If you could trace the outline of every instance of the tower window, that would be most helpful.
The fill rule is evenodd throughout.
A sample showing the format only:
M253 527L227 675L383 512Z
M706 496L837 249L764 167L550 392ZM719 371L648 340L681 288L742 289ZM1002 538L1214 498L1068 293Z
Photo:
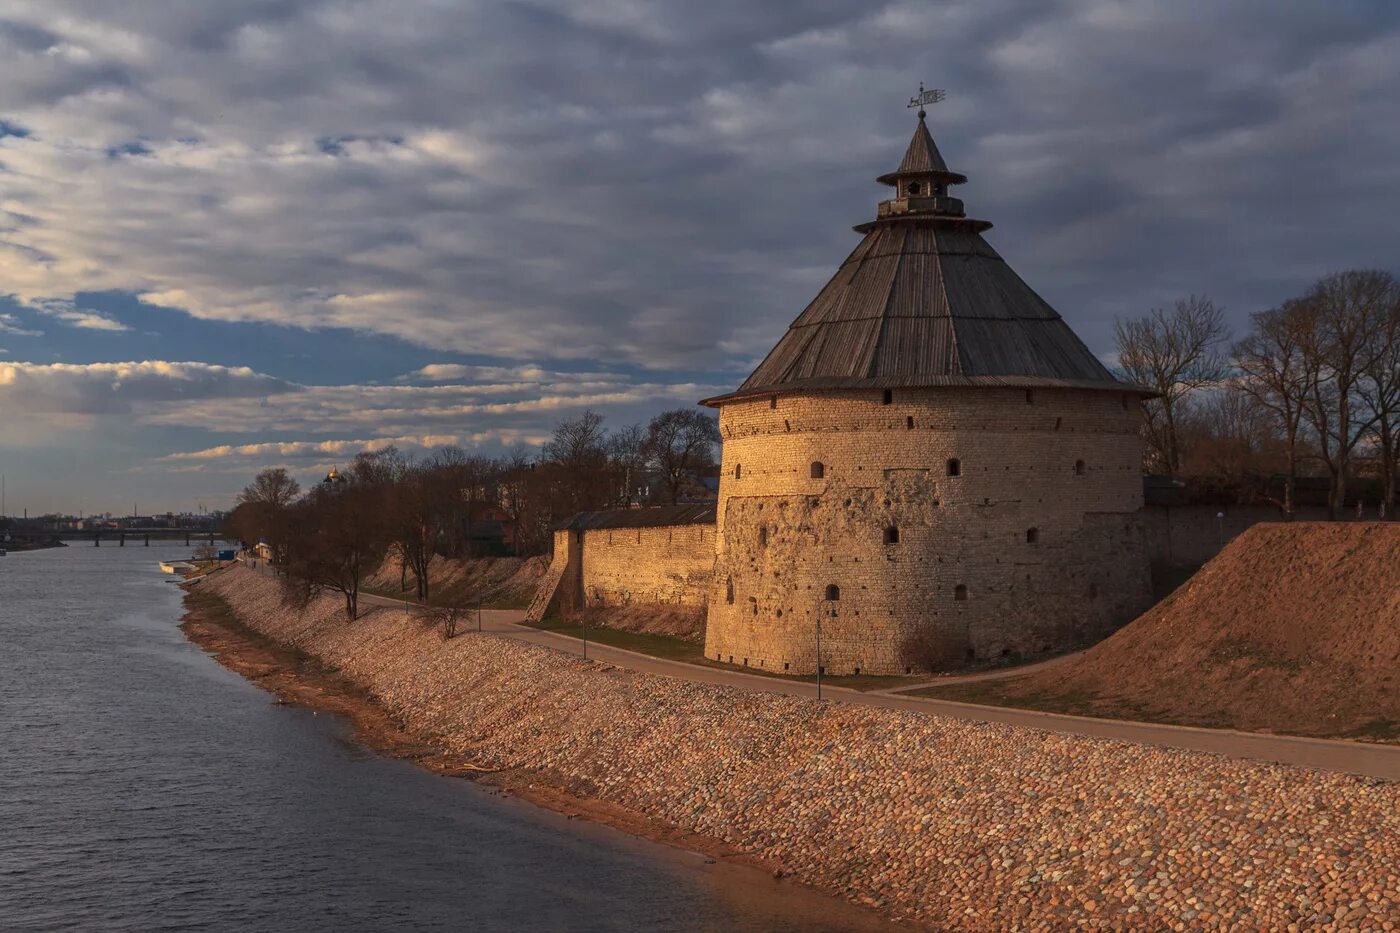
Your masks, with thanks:
M887 389L883 391L882 400L882 405L888 405L892 404L893 396L892 390Z
M741 464L736 464L734 468L734 479L739 480L742 475L742 468Z
M910 182L907 187L907 191L910 196L915 196L919 195L921 191L921 185L917 182Z
M778 399L777 395L771 395L770 398L770 409L774 409L777 407L777 403Z
M947 476L954 477L960 476L961 472L961 467L960 460L956 458L952 458L947 461L946 468Z
M728 577L726 583L726 602L729 604L733 604L735 599L734 588L732 577Z
M954 599L957 601L966 601L968 597L968 590L966 585L960 584L955 586L954 593Z
M759 532L759 548L767 548L769 534L767 526L765 525L760 527Z
M1084 460L1077 460L1075 463L1075 475L1085 475L1086 471L1086 466Z
M884 532L884 544L889 545L898 544L900 539L899 534L899 530L897 526L888 526Z
M1026 542L1030 544L1035 544L1039 542L1039 529L1033 527L1026 530Z
M915 426L915 421L913 416L908 416L906 419L906 428L909 430L913 430Z
M814 479L823 479L825 474L824 464L821 461L811 462L810 469L810 476Z
M1025 389L1025 398L1026 404L1030 405L1034 405L1034 390L1030 389Z
M830 601L839 601L840 597L840 589L838 585L834 584L829 584L825 590L825 600Z

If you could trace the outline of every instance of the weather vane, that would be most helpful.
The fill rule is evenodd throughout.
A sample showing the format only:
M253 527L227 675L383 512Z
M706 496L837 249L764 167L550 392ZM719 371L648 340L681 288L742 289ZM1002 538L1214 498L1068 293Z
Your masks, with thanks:
M933 89L925 90L923 83L921 82L918 96L911 98L907 106L910 108L919 107L919 117L927 116L923 109L925 105L943 101L946 97L946 92L942 89Z

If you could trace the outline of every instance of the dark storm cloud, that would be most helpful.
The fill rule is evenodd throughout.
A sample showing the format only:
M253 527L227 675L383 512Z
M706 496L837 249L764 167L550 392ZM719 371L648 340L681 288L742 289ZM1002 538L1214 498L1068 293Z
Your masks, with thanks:
M962 192L971 213L997 223L989 240L1102 352L1111 319L1193 291L1215 294L1240 318L1333 268L1394 262L1400 45L1394 8L1378 3L1040 3L993 0L963 4L545 2L449 4L387 0L173 4L161 0L9 2L0 29L0 119L29 133L0 137L8 210L27 223L6 222L0 275L24 302L69 298L78 290L128 290L205 318L350 327L505 360L592 358L633 366L733 373L764 352L856 242L848 227L869 217L881 192L870 180L896 163L912 126L901 102L921 77L951 90L930 118L946 157L973 180Z

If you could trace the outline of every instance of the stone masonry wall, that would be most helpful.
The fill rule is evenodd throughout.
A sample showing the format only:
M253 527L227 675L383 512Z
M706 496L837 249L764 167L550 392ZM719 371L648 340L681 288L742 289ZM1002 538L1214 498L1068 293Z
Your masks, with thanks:
M588 608L646 603L704 606L711 579L715 553L715 527L706 523L657 527L601 529L582 531L581 580L584 603Z
M704 607L713 575L715 527L706 523L681 525L577 531L561 530L555 531L551 574L557 574L559 581L555 595L560 611L567 614L581 610L647 606L685 607L697 611Z
M1067 389L895 389L887 405L880 390L846 390L727 403L720 412L724 444L718 517L719 548L709 606L706 652L713 659L777 671L812 672L816 663L816 613L822 612L822 664L829 673L897 673L1007 654L1033 654L1099 638L1133 618L1150 604L1150 576L1141 519L1140 405L1131 394Z

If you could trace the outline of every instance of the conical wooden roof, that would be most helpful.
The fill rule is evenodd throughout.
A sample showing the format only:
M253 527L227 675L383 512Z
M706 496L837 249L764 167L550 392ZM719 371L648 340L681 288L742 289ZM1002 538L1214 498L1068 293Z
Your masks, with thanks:
M933 174L944 176L946 181L955 184L966 183L966 177L949 169L937 147L927 127L923 113L921 110L918 124L913 137L899 166L895 172L880 176L877 181L884 184L893 184L902 175Z
M1049 305L1022 280L980 234L992 225L963 216L961 201L946 196L946 185L965 180L947 168L921 118L901 168L879 180L900 186L899 197L882 203L876 220L855 228L866 236L738 391L705 401L713 405L746 396L807 389L972 386L1073 387L1133 391L1139 388L1118 381ZM925 198L906 191L910 180L921 182Z

